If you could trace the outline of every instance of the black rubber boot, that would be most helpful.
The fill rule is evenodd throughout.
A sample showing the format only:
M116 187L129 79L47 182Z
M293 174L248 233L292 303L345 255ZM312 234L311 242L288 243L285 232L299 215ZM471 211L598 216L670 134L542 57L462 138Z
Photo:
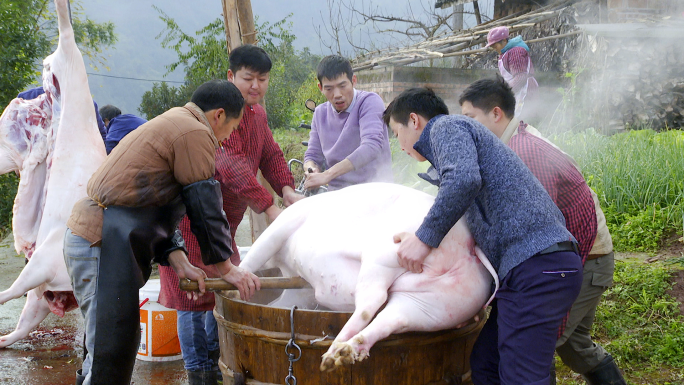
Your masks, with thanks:
M556 374L555 365L551 367L550 374L550 385L556 385Z
M213 350L208 352L208 357L214 367L218 369L218 364L220 357L220 351L218 348L217 350Z
M583 375L583 377L588 385L626 385L626 382L623 377L612 356L608 354L605 359L595 368Z
M216 372L217 376L217 381L219 385L221 385L223 382L222 374L220 370L219 364L220 356L220 349L216 349L218 350L209 351L208 357L212 363L213 367L211 368Z
M217 376L216 371L211 370L209 371L187 371L189 385L217 385Z
M80 369L76 371L76 385L82 385L85 379L85 376L82 375L82 369Z

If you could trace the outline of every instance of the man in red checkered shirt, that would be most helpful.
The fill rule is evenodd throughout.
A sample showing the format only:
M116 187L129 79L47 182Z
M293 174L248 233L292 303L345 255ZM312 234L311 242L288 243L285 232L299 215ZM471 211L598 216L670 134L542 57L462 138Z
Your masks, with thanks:
M272 222L281 212L269 191L258 183L256 176L259 169L277 193L282 197L286 207L303 197L294 191L294 179L288 168L281 149L275 141L268 126L266 112L259 103L267 92L272 61L263 49L252 45L244 45L233 50L230 55L230 68L227 79L236 85L245 99L245 110L239 127L229 138L222 142L215 155L216 167L215 179L220 182L223 196L223 207L230 226L233 254L230 259L235 266L240 263L239 252L235 242L235 234L248 206L257 213L266 213ZM178 278L172 269L159 266L162 285L159 302L164 306L178 310L178 330L181 348L190 384L215 384L217 379L217 364L219 353L217 327L212 312L215 303L213 294L208 293L197 301L190 301L178 286ZM213 266L206 266L202 264L198 243L190 230L189 221L185 217L180 226L189 253L188 258L191 263L203 269L209 277L219 277Z
M599 345L592 342L590 334L596 307L603 291L612 283L613 262L612 245L604 217L594 193L587 185L574 160L549 141L543 138L535 128L516 118L515 113L516 100L510 85L500 76L495 79L484 79L474 82L464 91L459 100L463 114L479 121L511 148L523 161L542 184L565 217L567 229L577 240L584 268L584 278L581 291L570 312L559 329L557 351L566 364L583 375L588 384L626 384L612 357ZM610 274L609 282L599 283L602 277ZM555 384L555 372L552 368L551 384ZM597 225L601 217L601 228Z

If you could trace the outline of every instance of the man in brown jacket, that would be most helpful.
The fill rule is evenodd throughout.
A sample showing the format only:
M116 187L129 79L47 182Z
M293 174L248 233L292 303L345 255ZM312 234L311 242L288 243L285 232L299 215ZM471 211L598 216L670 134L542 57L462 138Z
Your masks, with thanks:
M228 81L210 81L198 87L188 104L170 110L146 123L124 138L90 179L87 190L89 196L74 204L65 239L64 254L75 295L85 319L87 353L76 384L129 385L140 339L139 324L138 291L149 278L152 261L170 265L180 278L198 280L203 293L205 273L188 262L182 237L176 227L186 211L200 247L204 264L215 264L222 278L238 287L242 298L247 300L260 285L257 277L232 264L229 259L232 253L230 231L222 206L222 197L218 182L213 179L215 170L214 153L220 142L229 137L241 120L245 100L239 90Z

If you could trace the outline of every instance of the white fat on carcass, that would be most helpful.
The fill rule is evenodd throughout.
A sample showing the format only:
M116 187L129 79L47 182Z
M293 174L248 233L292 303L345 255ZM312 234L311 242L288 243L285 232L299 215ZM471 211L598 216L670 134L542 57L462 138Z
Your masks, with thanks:
M44 60L43 83L45 94L34 100L15 99L4 111L0 120L0 173L15 171L21 176L14 207L13 229L16 251L25 253L30 260L10 288L0 293L0 304L28 293L26 303L14 332L0 338L0 349L26 337L51 311L60 316L76 306L63 255L63 243L67 220L76 201L86 196L86 186L89 179L106 157L104 144L98 130L84 62L75 42L73 30L69 20L67 0L55 0L59 30L59 39L56 51Z
M376 342L392 334L413 331L434 331L458 327L472 318L491 300L492 282L498 283L494 269L474 241L464 221L460 220L447 234L437 249L433 249L424 262L422 274L412 273L398 265L397 250L399 245L394 243L393 236L400 232L416 232L434 202L434 197L404 186L384 183L367 183L303 199L284 211L251 247L241 266L252 273L265 266L278 266L285 276L301 276L312 285L308 298L299 290L287 290L271 306L289 307L293 305L311 307L318 303L333 310L354 312L322 359L321 370L329 370L341 365L363 360Z

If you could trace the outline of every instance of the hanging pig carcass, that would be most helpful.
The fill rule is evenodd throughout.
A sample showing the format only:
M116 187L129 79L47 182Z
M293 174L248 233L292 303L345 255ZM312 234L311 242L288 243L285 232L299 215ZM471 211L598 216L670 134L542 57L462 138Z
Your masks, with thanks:
M433 249L423 264L423 272L417 275L399 266L394 235L403 232L416 232L435 200L432 196L404 186L384 183L368 183L304 199L285 210L252 246L240 265L253 273L263 267L279 267L284 276L301 276L311 284L313 290L287 290L271 306L288 307L295 305L312 309L317 303L335 311L353 311L353 315L336 337L328 352L323 355L321 370L331 370L338 366L363 360L376 342L392 334L413 331L435 331L457 327L472 318L486 303L491 294L492 282L498 282L493 268L475 242L462 219L450 231L437 249Z
M15 99L8 105L0 118L0 174L16 171L20 177L18 192L14 203L12 228L17 252L23 253L29 258L28 263L10 288L0 293L0 304L27 294L27 299L15 331L0 338L0 348L5 347L27 336L51 311L60 316L77 307L63 256L63 243L66 226L73 204L86 195L86 186L90 177L103 161L106 155L103 141L98 130L84 62L76 43L69 17L67 0L54 0L58 16L59 40L56 51L44 60L43 81L44 94L33 100Z

